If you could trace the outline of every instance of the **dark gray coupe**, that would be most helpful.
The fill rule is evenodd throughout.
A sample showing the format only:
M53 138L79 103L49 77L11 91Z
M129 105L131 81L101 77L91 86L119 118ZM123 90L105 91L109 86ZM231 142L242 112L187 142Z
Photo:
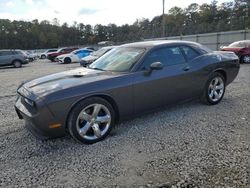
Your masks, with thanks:
M114 124L119 121L152 111L160 107L193 99L198 97L207 104L212 105L219 103L223 97L226 86L234 80L238 73L240 67L238 58L233 52L214 52L197 43L178 41L151 41L149 42L141 42L123 45L110 51L92 64L87 68L82 68L54 74L33 80L21 85L17 91L17 100L15 106L18 116L25 119L29 130L39 137L46 138L63 136L68 131L72 137L81 142L89 144L94 143L103 139L109 134Z

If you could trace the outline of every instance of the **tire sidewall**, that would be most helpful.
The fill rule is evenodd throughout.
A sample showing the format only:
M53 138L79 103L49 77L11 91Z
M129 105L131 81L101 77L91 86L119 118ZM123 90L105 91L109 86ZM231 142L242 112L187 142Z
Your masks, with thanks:
M71 63L71 59L68 57L67 56L64 60L64 63L67 64Z
M205 102L210 105L215 105L217 104L223 99L225 92L226 85L224 76L221 74L217 72L215 72L211 74L206 84L204 91ZM224 88L223 93L220 99L217 101L216 102L211 100L209 97L208 90L209 90L209 86L211 82L215 77L219 77L223 80L224 84Z
M19 61L14 61L13 64L15 68L20 68L22 65L23 64Z
M90 144L92 144L100 141L104 139L108 136L114 125L115 119L115 113L113 108L111 104L104 99L99 97L95 97L91 98L88 98L81 101L76 104L72 109L69 114L67 125L70 135L76 140L81 143ZM111 116L111 121L109 129L107 131L102 137L95 140L88 140L80 136L77 130L77 124L76 122L80 112L86 107L92 104L96 104L95 103L101 104L106 106L110 112Z

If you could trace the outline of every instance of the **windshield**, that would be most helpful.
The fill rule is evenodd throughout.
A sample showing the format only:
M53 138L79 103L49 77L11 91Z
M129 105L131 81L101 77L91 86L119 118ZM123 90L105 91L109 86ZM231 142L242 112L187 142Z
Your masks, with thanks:
M58 50L56 49L52 50L47 50L48 53L52 52L56 52Z
M99 57L106 53L108 51L112 49L110 48L101 48L101 49L96 51L91 54L94 56L95 56Z
M108 53L103 56L90 65L89 68L94 69L109 71L116 72L128 72L144 53L145 49L141 48L132 48L120 47L122 48L117 48L112 50Z
M81 51L83 50L79 49L81 50L78 49L73 51L72 50L71 54L76 54Z

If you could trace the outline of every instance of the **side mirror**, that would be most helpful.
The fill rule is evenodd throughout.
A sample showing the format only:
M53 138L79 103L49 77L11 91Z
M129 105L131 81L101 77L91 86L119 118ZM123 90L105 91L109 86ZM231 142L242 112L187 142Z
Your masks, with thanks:
M146 76L149 76L152 72L154 70L159 70L163 69L163 64L160 62L155 62L151 64L150 65L149 71L148 69L145 73Z
M163 64L160 62L155 62L151 64L150 67L151 70L159 70L163 69Z

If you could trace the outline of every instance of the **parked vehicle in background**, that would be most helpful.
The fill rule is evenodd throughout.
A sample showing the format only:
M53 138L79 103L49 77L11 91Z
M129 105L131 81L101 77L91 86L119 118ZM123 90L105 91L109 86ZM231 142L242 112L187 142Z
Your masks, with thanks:
M0 66L8 66L12 65L17 68L23 67L22 66L23 64L27 64L29 61L25 53L21 50L0 50Z
M78 62L78 63L82 60L80 59L89 55L94 51L92 50L91 50L83 48L84 49L78 49L68 54L64 54L64 55L57 56L56 61L62 64L65 63L65 64Z
M99 58L106 53L117 46L106 46L108 47L104 47L90 54L89 56L82 58L80 62L81 66L84 66L85 67L89 65Z
M29 62L31 62L37 59L37 54L33 52L35 51L25 51L26 54L29 60Z
M220 49L223 51L231 51L236 53L236 56L237 54L239 58L241 63L250 63L250 40L241 40L243 41L238 41L233 43L228 46L225 46Z
M46 59L47 58L47 54L53 52L55 52L59 49L49 49L39 55L39 58L42 59Z
M207 48L197 43L184 41L162 41L141 42L123 45L112 50L104 55L86 68L80 68L50 75L27 82L18 87L15 108L20 119L25 119L27 126L33 134L44 138L59 137L68 133L75 139L83 143L91 144L102 140L106 137L117 122L158 109L161 107L195 99L201 99L205 104L212 105L216 105L222 100L227 85L231 83L236 77L240 69L239 59L233 52L214 52Z
M84 47L84 49L88 49L94 51L95 51L97 50L93 47Z
M47 59L52 60L50 61L54 62L57 56L70 53L75 50L79 48L72 47L74 48L68 47L64 48L61 48L59 49L55 52L51 52L47 54Z

